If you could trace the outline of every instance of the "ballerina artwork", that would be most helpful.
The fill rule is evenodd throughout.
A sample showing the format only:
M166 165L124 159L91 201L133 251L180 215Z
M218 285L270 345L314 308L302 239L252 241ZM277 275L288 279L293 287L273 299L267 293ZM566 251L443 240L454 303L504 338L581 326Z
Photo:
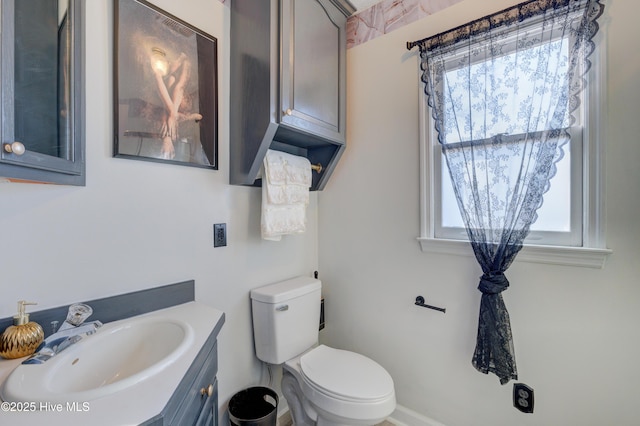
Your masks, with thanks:
M117 95L118 108L116 118L118 129L114 152L116 156L157 161L167 161L178 164L217 168L217 124L216 39L209 36L174 18L168 18L152 7L139 8L140 1L116 0L118 25L122 29L118 35Z
M166 61L159 60L159 56L164 58L165 54L162 49L155 47L150 60L160 98L166 110L162 115L160 134L162 141L161 156L165 159L175 159L175 144L179 136L179 123L187 121L199 122L203 117L200 113L192 112L192 101L191 96L185 96L185 86L190 76L191 64L186 55L182 51L176 60L169 66Z

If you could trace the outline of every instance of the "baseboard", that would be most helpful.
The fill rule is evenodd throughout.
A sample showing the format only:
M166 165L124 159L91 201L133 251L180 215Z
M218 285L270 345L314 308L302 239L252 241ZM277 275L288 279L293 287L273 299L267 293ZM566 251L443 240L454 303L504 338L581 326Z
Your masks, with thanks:
M407 408L399 405L397 405L395 410L392 414L388 420L395 425L400 426L446 426L432 419Z
M407 408L398 405L388 420L396 426L445 426L445 425ZM292 425L292 419L287 406L284 410L278 410L278 426L285 426Z

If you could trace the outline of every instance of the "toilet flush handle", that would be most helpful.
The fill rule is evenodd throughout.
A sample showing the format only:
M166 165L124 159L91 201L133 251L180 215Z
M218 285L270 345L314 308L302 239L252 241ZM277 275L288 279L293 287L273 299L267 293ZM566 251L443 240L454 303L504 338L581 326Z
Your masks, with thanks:
M284 312L282 311L287 311L289 309L289 305L282 305L278 307L277 306L276 311L277 311Z

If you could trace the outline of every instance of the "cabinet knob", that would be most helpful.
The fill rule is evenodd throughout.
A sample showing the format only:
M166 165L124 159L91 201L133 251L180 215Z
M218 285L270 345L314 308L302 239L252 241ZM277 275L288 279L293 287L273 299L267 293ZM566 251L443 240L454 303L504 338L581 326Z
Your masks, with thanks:
M288 109L284 111L284 114L288 116L291 116L293 113L292 109L288 108Z
M200 391L201 395L203 396L207 395L206 396L210 397L213 395L214 389L213 384L211 384L206 388L203 387Z
M16 141L12 143L5 143L3 147L5 152L10 153L12 153L19 156L24 154L26 150L24 145L20 142Z

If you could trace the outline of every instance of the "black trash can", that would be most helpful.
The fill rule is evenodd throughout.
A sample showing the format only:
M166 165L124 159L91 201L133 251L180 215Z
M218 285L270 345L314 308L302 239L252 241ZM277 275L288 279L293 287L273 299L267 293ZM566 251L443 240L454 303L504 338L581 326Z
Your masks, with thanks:
M237 393L231 398L228 406L229 412L230 423L237 426L276 426L277 416L278 394L270 388L264 387L251 387Z

